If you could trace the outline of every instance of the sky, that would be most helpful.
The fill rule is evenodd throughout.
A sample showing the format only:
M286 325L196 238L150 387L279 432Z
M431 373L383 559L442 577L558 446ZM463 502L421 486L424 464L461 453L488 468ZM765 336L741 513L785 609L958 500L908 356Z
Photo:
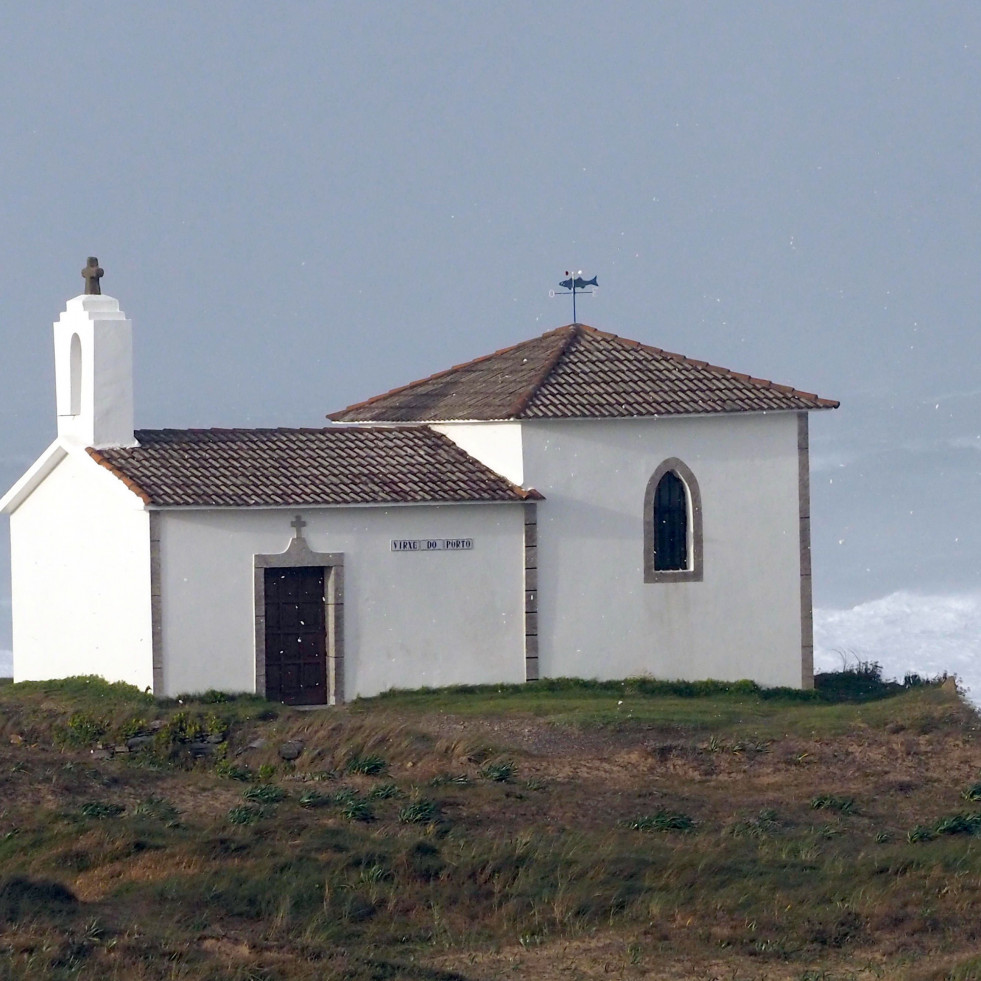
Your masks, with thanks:
M37 0L5 9L1 63L0 254L8 286L0 295L0 486L10 486L54 437L52 322L82 286L80 267L95 254L106 271L102 285L134 322L136 423L143 427L321 425L326 412L572 321L569 298L548 296L569 268L598 276L600 292L580 300L577 319L601 329L842 401L840 410L811 414L814 596L823 623L836 623L832 648L875 652L895 634L896 617L918 618L957 597L981 614L981 335L976 328L981 290L981 6L974 2L707 2L517 3L230 2L146 4L96 0L84 6ZM0 650L11 646L7 522L0 522ZM892 611L891 627L873 636L836 614L856 610Z

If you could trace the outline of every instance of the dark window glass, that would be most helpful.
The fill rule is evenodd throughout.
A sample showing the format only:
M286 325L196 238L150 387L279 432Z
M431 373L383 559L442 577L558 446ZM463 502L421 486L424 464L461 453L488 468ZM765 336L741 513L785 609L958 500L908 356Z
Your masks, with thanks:
M659 571L686 570L688 566L687 543L687 497L684 482L670 470L660 480L655 491L653 512L654 530L654 570Z

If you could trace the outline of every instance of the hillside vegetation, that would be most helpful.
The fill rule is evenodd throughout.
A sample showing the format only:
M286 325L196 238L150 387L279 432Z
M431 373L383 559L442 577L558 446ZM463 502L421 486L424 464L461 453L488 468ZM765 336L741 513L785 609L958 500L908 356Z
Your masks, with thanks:
M92 678L0 687L0 978L211 979L546 979L639 978L799 981L881 978L932 981L981 978L981 756L977 717L951 684L882 685L872 670L824 677L819 692L764 691L751 684L548 681L533 685L396 693L330 710L299 711L249 697L204 696L164 701Z

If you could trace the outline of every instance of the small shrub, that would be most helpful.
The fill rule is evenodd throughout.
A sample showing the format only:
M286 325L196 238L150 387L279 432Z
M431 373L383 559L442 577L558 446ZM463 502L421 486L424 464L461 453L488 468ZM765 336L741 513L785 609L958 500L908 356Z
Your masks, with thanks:
M268 763L264 763L259 766L257 773L257 779L261 782L267 782L273 779L276 773L276 768L275 764Z
M244 798L248 801L266 804L277 803L281 801L287 796L285 791L281 788L275 785L269 784L259 784L249 787L244 793Z
M922 676L914 672L907 672L904 677L903 686L904 689L911 689L923 687L939 687L950 680L953 679L956 686L957 680L956 676L944 672L935 676ZM958 687L959 692L962 690Z
M727 750L727 745L724 740L713 734L705 744L699 748L706 752L711 753L721 752Z
M134 716L127 719L118 726L116 730L116 734L118 739L123 742L136 736L143 735L148 732L148 724L147 720L141 717Z
M509 782L517 771L517 765L512 761L498 761L485 765L480 772L483 777L495 782Z
M181 744L202 739L206 733L205 728L200 719L192 718L189 713L182 711L174 714L169 721L158 733L158 738L171 744Z
M387 767L387 763L382 757L375 755L355 755L348 759L345 768L348 773L354 773L366 775L377 775L383 773Z
M462 787L471 785L471 781L469 776L465 774L438 774L430 780L430 786L435 787L446 785L458 786Z
M229 722L213 713L208 715L205 721L205 728L208 735L213 741L220 742L226 741L229 728Z
M143 748L140 754L144 761L155 764L179 767L190 767L203 755L201 747L214 740L209 740L208 721L202 717L192 715L186 711L178 711L154 735L152 741Z
M981 813L968 814L964 813L958 813L938 819L933 828L936 835L957 835L962 834L975 835L981 831Z
M812 809L823 809L834 810L844 814L852 814L857 813L854 798L850 797L840 797L828 794L823 794L812 798L810 805Z
M713 734L701 748L704 752L715 753L729 753L733 754L748 753L763 753L768 752L773 741L768 739L755 738L737 739L730 742Z
M857 660L854 664L846 666L840 671L817 674L814 679L815 691L825 700L839 702L861 702L889 697L904 692L904 686L896 682L883 680L881 666L878 662Z
M219 704L229 702L231 698L228 693L213 689L208 689L199 696L197 700L203 703L210 704Z
M687 831L695 829L695 822L690 816L683 813L660 810L654 814L620 822L621 826L631 830L647 832Z
M260 807L249 805L239 805L229 810L227 817L230 822L237 825L251 825L267 815L267 811L264 807Z
M215 773L219 776L224 778L247 782L252 780L254 775L252 770L247 766L234 763L221 756L215 763Z
M910 843L916 843L930 841L934 839L936 835L932 828L920 825L911 829L907 834L907 838Z
M80 812L84 817L98 819L103 819L115 817L123 813L124 807L120 805L97 801L92 801L84 804L80 807Z
M422 824L431 822L438 817L438 805L433 801L426 798L419 798L409 803L398 812L398 819L401 823L410 824Z
M357 800L359 795L357 790L351 787L342 787L333 793L330 798L333 803L340 806L344 806L353 801Z
M178 826L179 812L176 807L164 798L149 796L134 806L132 811L133 815L149 817L162 821L169 827Z
M307 790L301 794L298 800L299 805L306 808L312 808L325 806L334 803L332 795L324 794L314 790Z
M393 872L381 865L376 864L362 869L359 877L359 881L364 884L373 884L395 878Z
M380 785L371 789L367 795L368 799L376 800L390 799L400 796L401 792L396 784L392 783Z
M981 800L981 783L976 783L963 792L961 796L966 800L976 802Z
M368 801L363 799L350 799L341 807L341 813L347 820L358 821L366 823L374 821L374 813Z
M759 838L780 830L780 821L776 810L769 808L762 808L755 818L736 822L730 826L729 831L732 835L737 837L746 834Z
M109 731L109 723L83 712L76 712L69 717L65 730L62 735L63 741L67 744L73 746L89 746L95 743Z

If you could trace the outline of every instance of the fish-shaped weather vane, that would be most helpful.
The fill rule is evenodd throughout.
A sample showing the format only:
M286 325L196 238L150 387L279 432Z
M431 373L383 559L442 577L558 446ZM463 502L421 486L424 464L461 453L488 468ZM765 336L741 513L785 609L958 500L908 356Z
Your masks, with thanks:
M554 290L550 291L550 296L571 294L573 298L573 322L577 323L576 310L576 296L580 291L590 295L598 290L598 282L596 276L588 280L583 278L581 270L573 272L567 270L565 274L567 278L560 282L559 286L565 290L567 294L556 294ZM591 286L597 290L586 289Z

